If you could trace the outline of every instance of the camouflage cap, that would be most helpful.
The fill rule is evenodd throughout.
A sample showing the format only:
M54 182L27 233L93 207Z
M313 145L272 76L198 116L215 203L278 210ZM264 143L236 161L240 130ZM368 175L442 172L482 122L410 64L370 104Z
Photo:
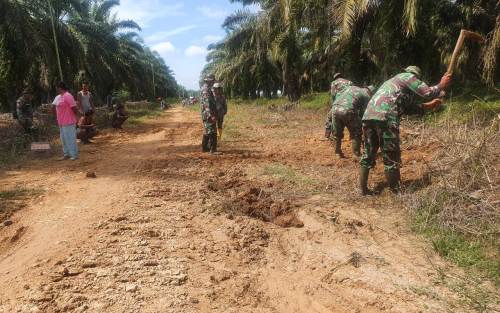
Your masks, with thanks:
M421 75L421 69L417 66L408 66L408 67L404 69L404 71L410 73L414 74L418 77L422 76Z
M204 81L213 81L215 80L215 76L213 74L209 74L205 76Z
M216 83L213 85L213 89L222 88L222 85L220 83Z
M342 74L340 73L335 73L333 77L333 80L335 80L342 77Z

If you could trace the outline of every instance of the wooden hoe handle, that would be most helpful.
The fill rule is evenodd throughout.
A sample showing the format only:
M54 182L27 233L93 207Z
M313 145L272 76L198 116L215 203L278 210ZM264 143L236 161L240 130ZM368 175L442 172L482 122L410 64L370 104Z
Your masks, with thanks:
M447 73L452 75L455 67L458 60L458 56L463 46L463 44L466 38L476 41L482 44L485 40L484 37L474 32L462 29L461 31L454 50L451 59L450 63L447 70Z

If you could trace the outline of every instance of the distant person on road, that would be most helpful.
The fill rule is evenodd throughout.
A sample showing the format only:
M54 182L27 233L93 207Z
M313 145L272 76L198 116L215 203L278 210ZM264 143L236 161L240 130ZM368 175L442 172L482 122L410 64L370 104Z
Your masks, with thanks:
M204 80L204 85L201 91L200 107L201 111L201 115L204 127L204 132L202 140L202 151L206 152L210 151L211 153L216 154L217 152L217 134L216 130L217 124L217 113L215 99L212 90L215 81L215 77L212 75L207 75Z
M160 102L160 106L161 110L165 110L166 106L164 99L160 98L159 97Z
M34 109L32 103L33 98L31 90L25 89L22 96L16 101L16 113L17 119L19 123L23 128L24 132L27 134L34 135L36 132L33 122L33 115Z
M112 102L115 106L115 110L112 117L112 127L116 129L122 129L123 124L128 118L129 117L125 109L125 107L121 100L118 98L113 98Z
M77 138L80 139L83 144L88 144L93 143L89 140L91 139L97 134L97 130L92 120L92 116L91 112L87 112L82 116L81 117L78 123L78 129Z
M330 94L331 104L331 108L328 114L325 124L325 138L322 140L330 140L332 133L335 129L335 126L333 118L334 109L334 105L337 94L341 92L346 88L353 85L352 82L343 78L341 73L335 73L333 79L334 79L331 84Z
M368 178L370 169L374 167L377 153L380 147L383 157L386 179L390 188L394 192L399 192L401 158L399 129L400 119L400 114L402 113L403 99L408 99L408 96L413 94L429 99L436 98L431 101L423 104L421 108L428 109L433 109L441 104L442 100L438 98L444 96L444 91L451 83L451 75L447 74L443 75L439 84L429 87L427 84L420 80L421 72L420 68L416 66L409 66L401 73L388 80L378 89L369 102L362 119L364 140L364 152L360 163L361 167L360 174L360 186L361 194L364 195L371 193L368 188Z
M372 95L375 90L374 86L362 88L355 86L349 86L339 93L336 96L333 107L333 123L335 126L334 132L335 142L335 154L342 159L344 156L341 147L344 134L344 128L348 129L351 141L353 156L360 157L360 151L362 135L362 118L368 103Z
M215 83L213 86L212 90L213 92L216 105L217 117L217 132L218 140L220 141L222 134L223 127L224 117L227 113L227 104L226 99L223 94L222 91L223 91L222 86L220 83Z
M86 80L82 84L82 90L78 92L76 102L81 115L86 115L84 114L91 112L90 116L92 116L95 111L95 109L91 92L89 90L89 84Z
M61 143L63 147L63 156L60 160L70 159L75 161L78 157L78 148L76 138L76 125L77 121L76 117L78 113L78 108L74 99L64 82L60 82L57 87L58 88L59 96L54 99L54 107L60 132Z

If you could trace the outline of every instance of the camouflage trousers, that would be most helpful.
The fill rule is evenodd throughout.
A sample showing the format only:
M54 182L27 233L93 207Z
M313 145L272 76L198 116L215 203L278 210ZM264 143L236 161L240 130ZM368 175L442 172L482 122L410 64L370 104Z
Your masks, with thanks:
M33 130L33 121L31 118L20 116L18 119L19 124L22 126L26 134L27 133L31 133Z
M327 118L325 122L325 130L333 132L335 131L335 122L333 116L334 111L332 107L328 113Z
M399 131L399 125L390 125L385 121L370 120L368 121L363 121L364 149L362 158L360 162L361 167L369 169L375 167L377 153L379 149L381 150L384 164L385 171L392 171L400 168L401 160L400 140Z
M205 135L216 134L217 132L216 128L217 126L217 121L206 120L208 121L203 121L204 129L204 133Z
M361 140L362 131L361 126L361 121L360 117L353 112L335 112L333 116L334 130L334 135L336 139L341 140L344 138L344 129L347 128L349 132L351 141L355 139Z

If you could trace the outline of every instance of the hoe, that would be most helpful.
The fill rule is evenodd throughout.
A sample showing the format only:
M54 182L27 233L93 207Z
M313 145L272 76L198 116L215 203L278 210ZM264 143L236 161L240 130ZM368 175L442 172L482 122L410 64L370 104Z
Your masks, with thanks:
M453 52L450 63L446 72L452 75L457 63L459 54L462 49L465 39L468 39L482 44L486 41L485 40L483 36L477 33L462 29Z

